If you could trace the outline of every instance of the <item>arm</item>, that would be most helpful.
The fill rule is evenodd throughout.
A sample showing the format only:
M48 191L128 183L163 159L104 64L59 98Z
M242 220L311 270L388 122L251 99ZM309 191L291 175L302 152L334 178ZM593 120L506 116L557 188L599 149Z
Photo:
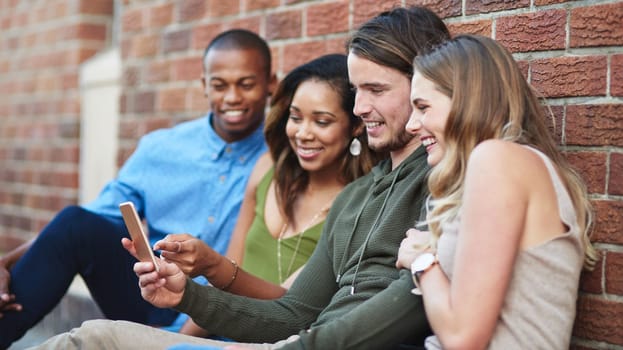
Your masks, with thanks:
M230 294L214 288L198 286L189 282L183 300L175 309L187 313L200 325L212 334L217 334L247 342L267 342L278 341L309 327L325 306L329 303L337 288L330 258L327 251L327 243L324 232L313 254L292 286L284 296L276 300L260 300Z
M410 293L413 285L409 271L401 269L399 279L395 280L385 289L368 299L346 314L307 331L300 332L298 341L286 345L279 349L308 349L313 348L326 349L330 348L353 349L371 349L392 348L391 344L396 345L404 342L415 343L423 342L424 337L430 334L421 298ZM406 335L410 339L405 339Z
M515 147L520 147L504 141L491 141L482 143L474 149L468 163L466 175L460 226L455 258L453 277L451 283L438 264L420 277L425 306L433 330L445 348L484 348L493 334L511 277L524 225L528 201L528 184L521 174L526 172L525 165L518 157ZM478 314L478 322L473 322L473 316Z

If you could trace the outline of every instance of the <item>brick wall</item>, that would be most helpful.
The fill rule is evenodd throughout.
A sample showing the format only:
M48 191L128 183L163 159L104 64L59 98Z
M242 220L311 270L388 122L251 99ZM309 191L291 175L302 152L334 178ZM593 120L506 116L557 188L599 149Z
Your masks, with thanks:
M27 237L37 233L56 211L63 206L77 201L79 140L79 93L78 68L81 63L108 45L112 20L113 0L40 0L34 1L0 0L0 233L4 236L3 242L11 241L14 237Z
M380 1L376 0L312 1L280 0L181 0L169 1L121 0L120 23L120 43L124 68L121 112L119 165L131 153L138 137L148 131L196 117L205 111L206 104L200 90L201 56L204 47L221 29L243 27L257 32L268 39L274 56L274 69L281 76L297 65L320 54L343 51L343 43L352 29L380 11L398 5L421 4L429 6L443 16L453 32L478 33L496 38L512 51L531 83L550 101L557 123L556 135L571 161L586 180L596 208L595 229L592 237L603 256L594 272L583 275L573 344L575 349L623 348L623 1L501 0ZM36 1L27 8L16 0L0 0L0 116L2 120L0 146L0 226L4 233L34 234L53 212L76 199L77 114L76 65L103 45L111 1ZM73 28L74 37L67 37L59 28ZM83 8L88 4L95 8L92 14ZM56 32L55 41L47 38Z

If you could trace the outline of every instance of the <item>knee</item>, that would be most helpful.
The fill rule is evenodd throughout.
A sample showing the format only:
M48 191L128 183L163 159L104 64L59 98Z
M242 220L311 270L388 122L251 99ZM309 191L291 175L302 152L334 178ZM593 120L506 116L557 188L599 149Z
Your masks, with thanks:
M72 205L66 207L59 212L54 218L44 229L41 234L45 236L62 236L63 239L68 239L68 236L77 235L75 238L79 238L87 232L92 236L102 232L109 232L117 228L117 224L98 214L89 211L79 206Z
M108 327L112 322L108 320L90 320L83 322L81 326L70 331L57 336L53 338L48 342L50 346L46 348L49 348L80 349L97 348L96 344L101 344L101 339L106 332Z

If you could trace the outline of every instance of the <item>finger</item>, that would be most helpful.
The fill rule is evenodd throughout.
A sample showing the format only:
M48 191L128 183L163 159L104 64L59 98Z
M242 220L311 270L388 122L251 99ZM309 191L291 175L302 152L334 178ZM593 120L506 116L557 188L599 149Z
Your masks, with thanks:
M406 231L406 236L409 237L413 235L417 235L417 234L422 231L420 231L414 228L411 228Z
M182 251L182 246L181 242L175 242L177 243L176 252L179 253Z
M134 257L138 260L138 258L135 247L133 241L129 239L124 237L121 241L122 246Z
M22 305L20 304L14 303L6 305L1 309L4 311L21 311L22 309Z
M154 245L154 249L157 250L172 252L177 252L178 242L176 241L172 241L168 242L164 241L159 241Z

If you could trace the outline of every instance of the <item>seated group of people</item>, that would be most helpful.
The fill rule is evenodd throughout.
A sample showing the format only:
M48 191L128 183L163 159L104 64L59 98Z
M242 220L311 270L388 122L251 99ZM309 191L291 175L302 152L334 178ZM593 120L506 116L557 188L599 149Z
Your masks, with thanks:
M35 239L0 258L0 348L8 347L57 305L76 273L83 277L107 320L86 321L81 327L49 339L39 348L177 348L293 349L490 348L569 348L581 267L590 267L596 257L587 235L592 215L584 184L565 161L548 131L542 106L508 51L492 39L471 35L451 36L441 18L423 6L387 10L363 24L347 41L347 54L325 55L295 68L277 84L267 43L253 32L235 29L221 33L205 48L202 82L211 110L205 117L145 135L131 157L93 203L65 208ZM152 262L136 262L134 246L121 219L118 203L132 201L147 224L152 245L159 255L157 271ZM270 95L270 110L263 113Z

